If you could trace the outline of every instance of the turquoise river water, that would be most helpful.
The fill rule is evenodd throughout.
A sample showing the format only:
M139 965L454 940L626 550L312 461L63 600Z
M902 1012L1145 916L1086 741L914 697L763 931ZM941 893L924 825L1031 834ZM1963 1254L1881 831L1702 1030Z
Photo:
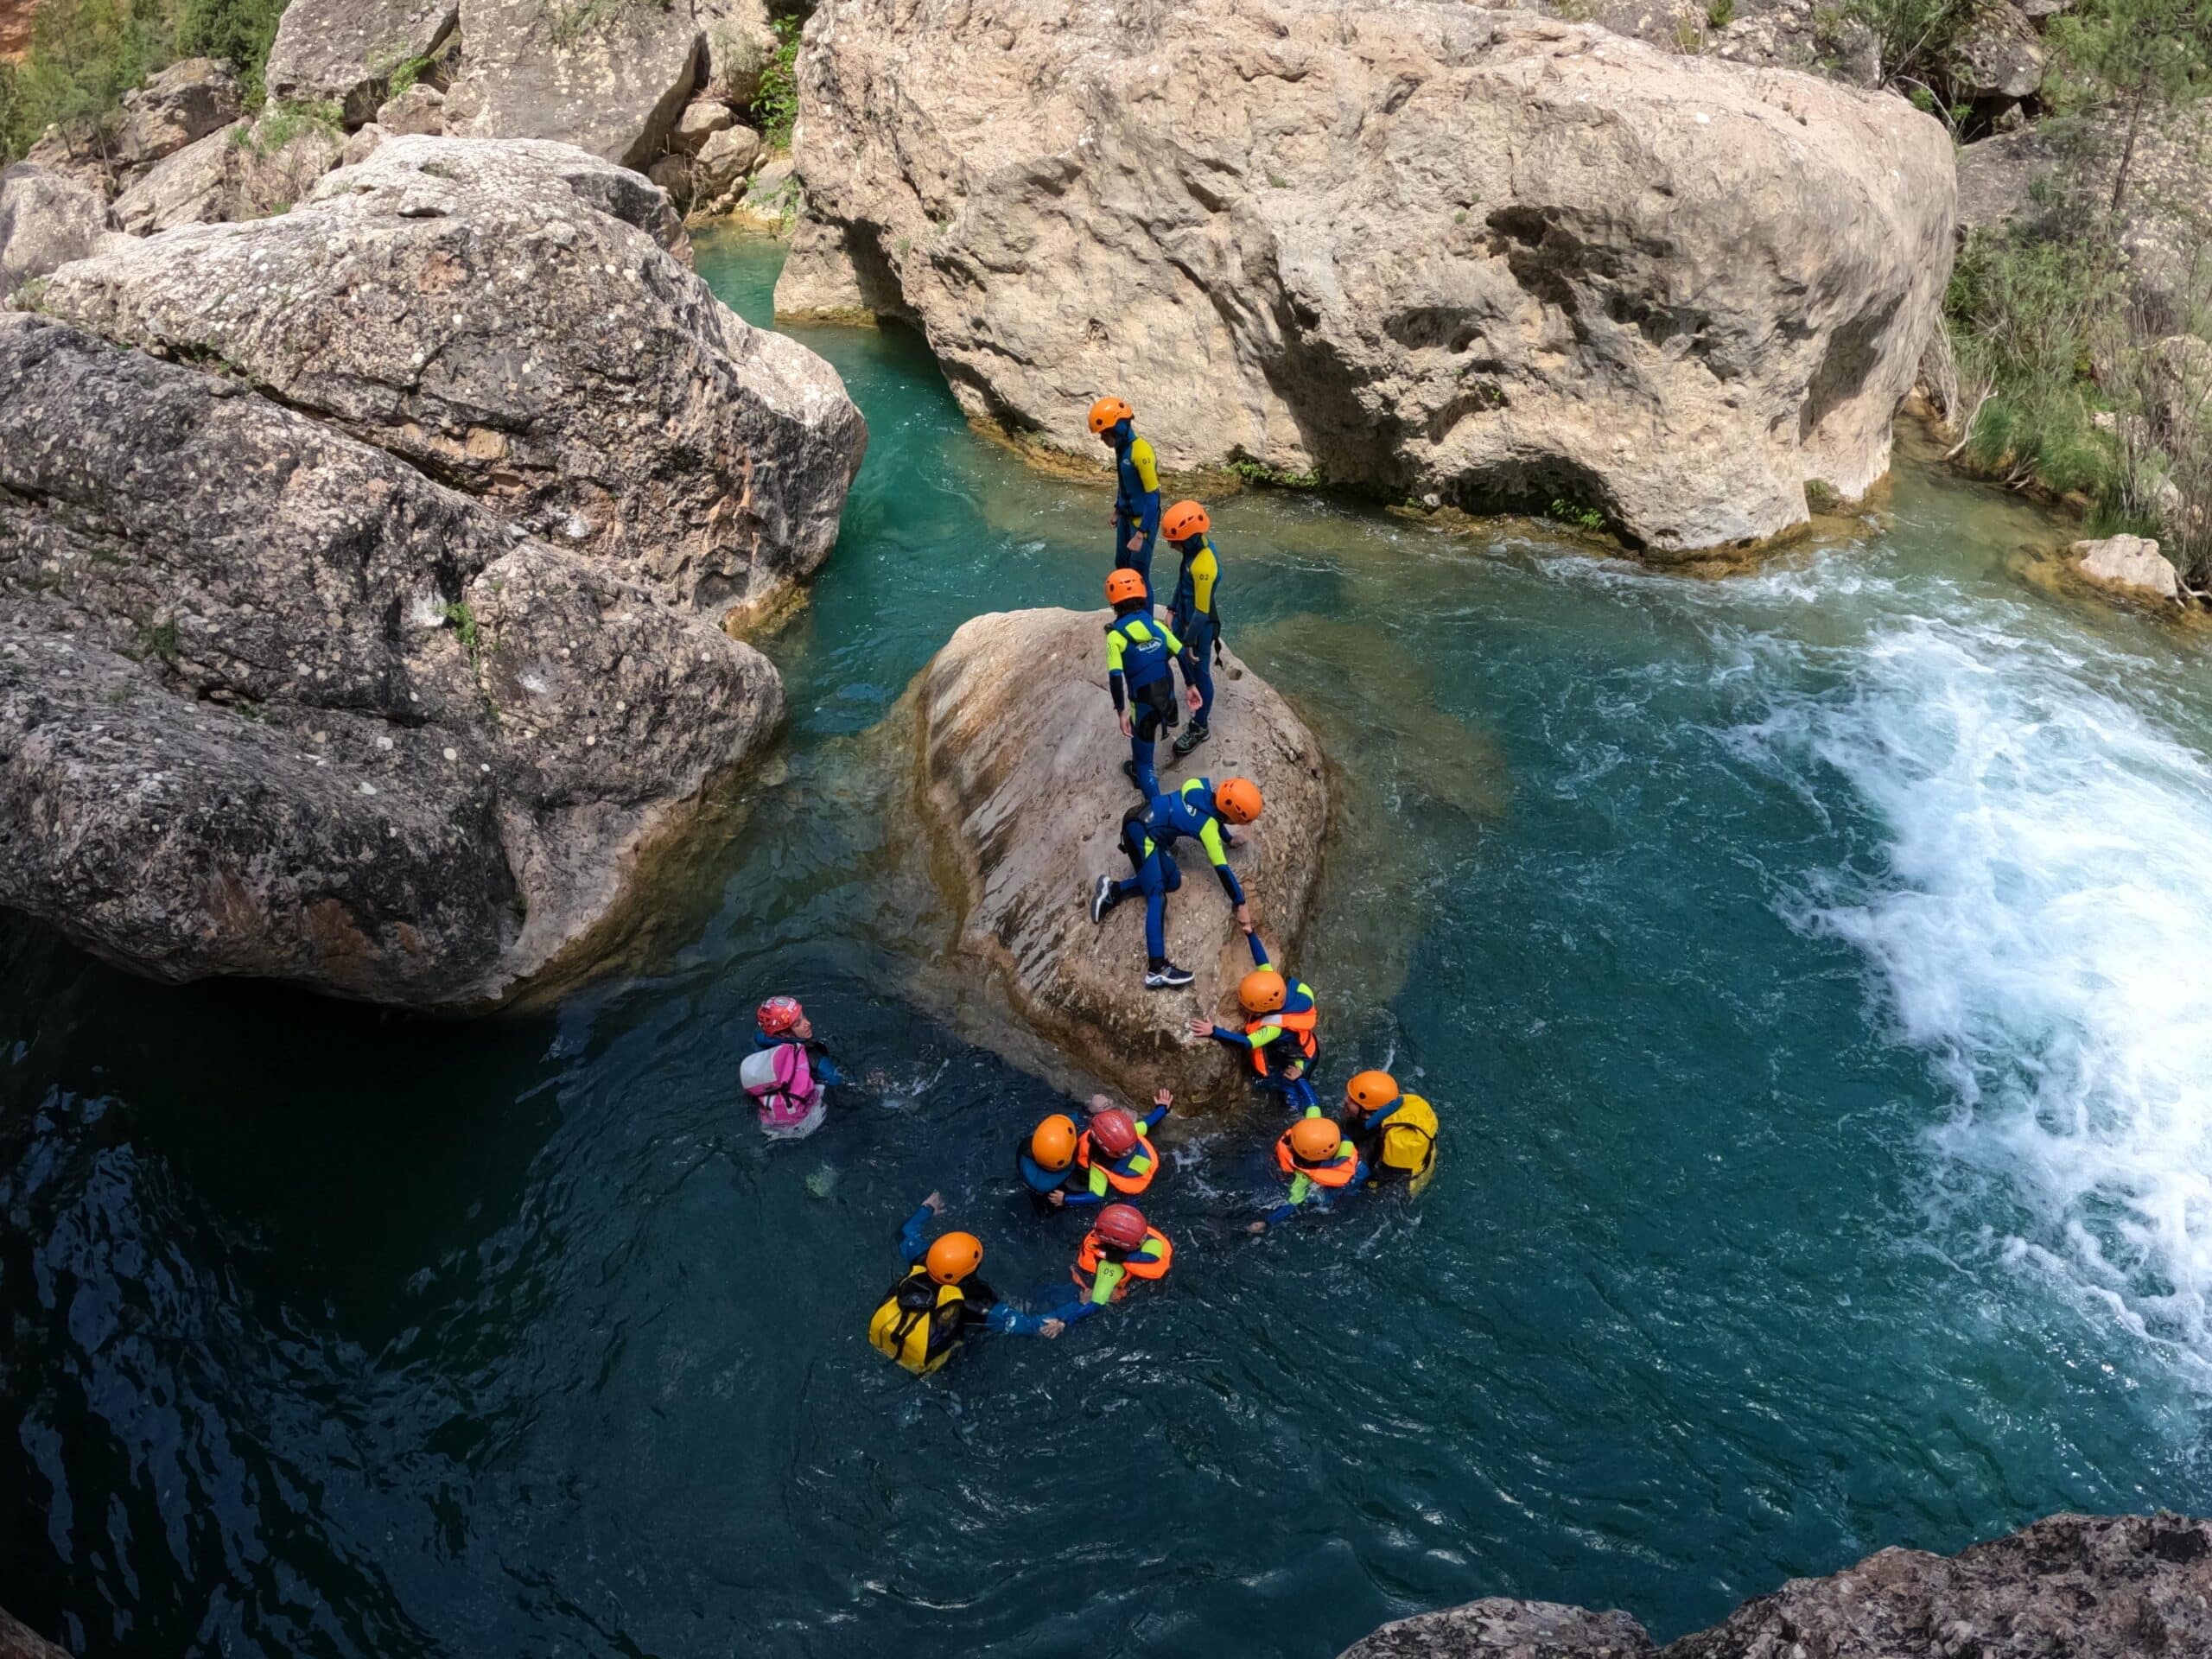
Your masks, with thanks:
M899 696L957 622L981 610L1091 601L1104 559L1102 489L1044 477L969 432L918 344L893 332L813 330L869 416L873 442L838 550L804 609L762 642L788 674L793 717L750 803L630 969L543 1013L474 1024L404 1019L247 984L151 988L14 925L0 950L0 1605L97 1655L1331 1655L1384 1618L1488 1593L1623 1605L1672 1636L1779 1583L1900 1541L1948 1550L2059 1508L2212 1510L2212 675L2188 632L2076 599L2038 575L2056 527L2004 498L1901 467L1890 514L1856 537L1725 578L1659 573L1505 524L1469 537L1304 499L1247 494L1217 508L1232 642L1300 706L1332 753L1344 807L1304 970L1321 991L1338 1056L1391 1062L1440 1105L1445 1164L1420 1206L1370 1205L1253 1241L1233 1227L1268 1190L1257 1122L1184 1126L1153 1211L1181 1246L1166 1287L1054 1343L998 1340L917 1386L864 1344L901 1218L933 1186L991 1243L993 1281L1023 1294L1061 1282L1075 1233L1034 1218L1010 1189L1009 1142L1058 1096L962 1036L905 793ZM797 990L861 1081L812 1141L769 1152L732 1098L755 1001ZM702 248L701 270L740 310L763 318L778 251L729 240Z

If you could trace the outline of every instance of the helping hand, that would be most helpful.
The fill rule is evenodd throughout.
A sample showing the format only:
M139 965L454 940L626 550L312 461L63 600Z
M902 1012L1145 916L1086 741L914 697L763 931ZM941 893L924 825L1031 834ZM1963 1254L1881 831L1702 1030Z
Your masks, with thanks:
M1248 902L1237 905L1234 912L1236 924L1242 932L1247 935L1253 933L1255 925L1250 914L1249 906Z
M1154 1098L1154 1104L1160 1106L1172 1106L1173 1098L1171 1090L1164 1085L1156 1090Z
M1214 1028L1211 1021L1205 1018L1193 1016L1188 1022L1188 1028L1192 1035L1198 1037L1206 1037L1211 1035ZM1160 1094L1165 1095L1166 1091L1162 1090Z
M1065 1200L1064 1192L1056 1189L1046 1195L1046 1202L1054 1208L1064 1206Z
M1058 1319L1047 1319L1039 1328L1039 1334L1048 1339L1056 1338L1065 1330L1065 1322Z
M924 1206L928 1209L934 1214L942 1214L945 1208L945 1203L940 1192L932 1191L923 1201Z

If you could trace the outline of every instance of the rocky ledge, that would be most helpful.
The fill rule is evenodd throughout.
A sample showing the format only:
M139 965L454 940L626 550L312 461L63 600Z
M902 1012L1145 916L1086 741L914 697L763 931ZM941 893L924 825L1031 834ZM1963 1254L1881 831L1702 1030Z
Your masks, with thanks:
M2212 1653L2212 1522L2172 1515L2107 1517L2061 1514L1950 1557L1890 1548L1825 1579L1792 1580L1777 1592L1746 1603L1717 1627L1658 1646L1630 1615L1497 1598L1389 1624L1348 1649L1343 1659L2175 1659Z
M406 1007L480 1007L562 983L597 960L632 911L649 854L674 838L780 719L784 695L772 665L718 626L732 606L780 594L827 555L866 433L826 363L731 315L662 245L673 228L658 189L561 144L398 140L283 219L174 230L60 268L34 296L40 313L0 315L0 896L114 962L163 979L251 974Z
M889 314L918 323L969 412L1095 461L1084 412L1101 392L1126 395L1170 468L1210 467L1240 456L1282 472L1475 508L1575 503L1656 551L1756 542L1807 522L1811 494L1858 499L1888 471L1892 413L1910 385L1949 271L1956 180L1944 130L1904 102L1798 75L1669 55L1588 27L1424 0L1198 0L1131 16L1073 0L823 0L806 29L796 155L807 207L777 294L779 312Z
M1119 768L1128 747L1116 728L1105 685L1103 634L1109 613L1045 609L978 616L961 626L919 678L918 720L922 808L955 870L961 948L992 965L1014 1014L1088 1071L1141 1100L1163 1083L1192 1103L1233 1096L1241 1084L1219 1045L1188 1039L1183 1022L1201 1009L1230 1019L1225 1005L1250 963L1224 897L1198 849L1182 843L1183 889L1168 902L1169 954L1198 976L1190 993L1147 992L1141 983L1145 957L1142 905L1122 904L1101 927L1090 921L1086 901L1095 876L1128 873L1118 841L1121 819L1136 797ZM1260 785L1267 808L1231 855L1266 941L1293 967L1316 888L1330 810L1319 745L1279 695L1232 655L1217 672L1211 739L1188 760L1161 767L1163 781L1245 775Z

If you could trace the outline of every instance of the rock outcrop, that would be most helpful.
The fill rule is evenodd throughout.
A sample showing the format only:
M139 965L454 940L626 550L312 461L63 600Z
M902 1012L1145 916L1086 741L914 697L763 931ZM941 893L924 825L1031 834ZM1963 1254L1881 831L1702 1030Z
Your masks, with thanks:
M1124 903L1099 927L1088 918L1089 891L1096 874L1128 873L1118 841L1121 819L1135 798L1119 766L1128 747L1116 728L1106 692L1103 633L1108 613L1046 609L979 616L963 625L919 677L918 716L922 810L959 874L960 946L990 965L1014 1014L1091 1072L1141 1099L1163 1083L1193 1102L1234 1097L1243 1084L1219 1045L1188 1038L1183 1022L1200 1007L1215 1011L1250 964L1224 896L1198 849L1183 847L1184 889L1168 901L1169 954L1198 976L1191 994L1145 991L1142 905ZM1272 689L1233 657L1217 674L1212 739L1189 760L1162 768L1163 780L1247 775L1261 785L1267 809L1231 856L1265 939L1295 969L1299 941L1315 892L1329 811L1322 757L1313 737Z
M116 199L107 215L117 229L141 237L186 225L218 224L259 218L284 211L309 194L316 181L338 165L342 149L339 133L328 124L294 114L276 114L220 128L157 162Z
M278 218L178 229L61 269L49 281L42 308L102 335L175 359L220 365L276 399L391 453L562 547L601 557L677 602L713 611L772 596L818 566L835 542L842 503L865 443L865 427L832 369L799 344L744 324L661 246L667 205L641 181L611 183L602 165L557 148L416 137L389 141L363 165L324 177L309 202ZM652 222L653 233L601 209Z
M1659 1647L1624 1613L1592 1614L1549 1604L1491 1600L1391 1624L1348 1649L1344 1659L2172 1659L2212 1652L2212 1522L2163 1514L2145 1516L2053 1516L2005 1538L1972 1547L1954 1558L1892 1548L1827 1578L1793 1580L1775 1593L1746 1603L1718 1626Z
M237 120L241 113L241 88L228 65L203 56L172 63L121 99L123 119L115 146L118 159L128 166L153 162Z
M454 0L293 0L284 10L264 71L269 95L281 102L329 103L338 105L348 127L362 124L387 98L395 72L425 58L442 46L459 22L459 8Z
M1891 413L1910 385L1948 272L1955 186L1947 135L1907 104L1797 75L1669 56L1593 29L1437 3L1205 0L1130 17L1069 0L826 0L807 27L796 156L813 229L795 245L778 305L801 313L823 296L918 321L968 410L1091 459L1084 412L1102 391L1124 394L1170 467L1249 460L1402 496L1431 493L1466 506L1575 499L1656 550L1752 542L1806 522L1808 481L1856 499L1887 471Z
M2106 538L2075 542L2069 550L2076 569L2085 577L2107 586L2139 591L2178 602L2181 597L2179 576L2175 566L2164 556L2157 540L2124 534Z
M493 1003L582 965L620 917L645 852L686 822L702 791L741 760L781 714L779 677L758 653L594 559L552 548L386 453L252 393L240 382L118 348L41 316L0 321L0 904L42 918L93 951L157 978L260 975L382 1002L448 1007Z
M105 227L105 202L96 189L81 181L26 162L0 170L0 302L27 282L47 276L60 265L87 256Z

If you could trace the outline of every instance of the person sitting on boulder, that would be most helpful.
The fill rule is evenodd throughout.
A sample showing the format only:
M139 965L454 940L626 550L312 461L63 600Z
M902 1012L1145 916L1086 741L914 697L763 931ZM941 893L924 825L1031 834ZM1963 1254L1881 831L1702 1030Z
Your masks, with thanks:
M974 1235L956 1230L925 1245L923 1230L945 1207L941 1194L931 1192L900 1230L899 1249L909 1272L887 1292L869 1323L869 1341L876 1349L916 1376L929 1375L942 1367L971 1334L979 1330L1007 1334L1057 1338L1070 1323L1097 1311L1096 1305L1077 1300L1042 1315L1022 1312L1001 1300L979 1274L984 1249Z
M1173 852L1173 842L1185 836L1199 841L1234 907L1238 925L1249 931L1253 921L1239 879L1228 864L1223 823L1249 824L1258 817L1263 806L1260 790L1250 779L1231 777L1217 788L1207 779L1192 779L1124 815L1121 842L1132 867L1132 874L1117 881L1108 874L1096 877L1090 909L1094 923L1101 923L1122 899L1141 893L1146 899L1147 988L1176 988L1191 984L1193 975L1167 960L1165 944L1165 895L1180 888L1180 873Z
M1347 1084L1343 1108L1346 1125L1376 1186L1402 1184L1408 1197L1418 1197L1433 1175L1439 1122L1433 1108L1423 1097L1402 1092L1391 1074L1376 1069L1357 1072Z
M1278 1172L1290 1185L1285 1200L1263 1217L1250 1223L1249 1230L1255 1235L1294 1218L1301 1207L1312 1202L1323 1208L1331 1197L1356 1190L1369 1177L1367 1166L1352 1143L1344 1138L1338 1124L1324 1116L1317 1104L1285 1130L1276 1142L1274 1152Z
M1188 1028L1194 1036L1209 1037L1247 1053L1261 1088L1281 1094L1286 1105L1300 1111L1319 1106L1311 1079L1319 1065L1318 1003L1309 984L1274 969L1257 931L1249 925L1243 928L1255 969L1239 982L1238 999L1249 1019L1242 1033L1222 1027L1203 1017L1193 1017Z
M1197 694L1192 722L1173 745L1176 757L1186 756L1210 736L1209 721L1214 702L1212 668L1220 653L1221 630L1217 602L1218 559L1210 537L1210 517L1202 504L1185 499L1167 508L1161 519L1162 533L1181 556L1182 563L1170 613L1170 625L1184 644L1182 667L1185 683Z
M1122 1300L1132 1280L1156 1281L1164 1278L1171 1268L1173 1251L1172 1243L1131 1204L1117 1203L1105 1206L1081 1243L1071 1273L1088 1307L1103 1306Z
M1122 768L1147 800L1160 790L1155 766L1156 742L1176 725L1178 715L1173 672L1183 643L1152 614L1141 578L1132 570L1118 569L1110 574L1104 587L1115 619L1106 630L1108 687L1122 733L1131 740L1131 758ZM1193 709L1201 699L1194 685L1186 691Z
M1089 428L1115 453L1117 470L1117 493L1110 520L1115 529L1115 567L1137 571L1148 610L1151 594L1149 570L1160 518L1160 505L1156 460L1151 444L1134 433L1132 406L1117 396L1097 398L1089 412Z
M762 1132L774 1139L794 1140L805 1137L819 1127L826 1114L826 1086L846 1081L823 1044L819 1042L799 1001L780 995L768 999L757 1008L755 1050L741 1067L741 1084L755 1101Z
M1172 1109L1173 1093L1164 1086L1156 1091L1153 1109L1141 1120L1115 1107L1108 1096L1093 1096L1086 1129L1079 1135L1072 1118L1062 1113L1047 1116L1017 1149L1017 1165L1026 1187L1036 1200L1052 1208L1101 1205L1111 1192L1140 1193L1147 1188L1160 1164L1149 1135Z

